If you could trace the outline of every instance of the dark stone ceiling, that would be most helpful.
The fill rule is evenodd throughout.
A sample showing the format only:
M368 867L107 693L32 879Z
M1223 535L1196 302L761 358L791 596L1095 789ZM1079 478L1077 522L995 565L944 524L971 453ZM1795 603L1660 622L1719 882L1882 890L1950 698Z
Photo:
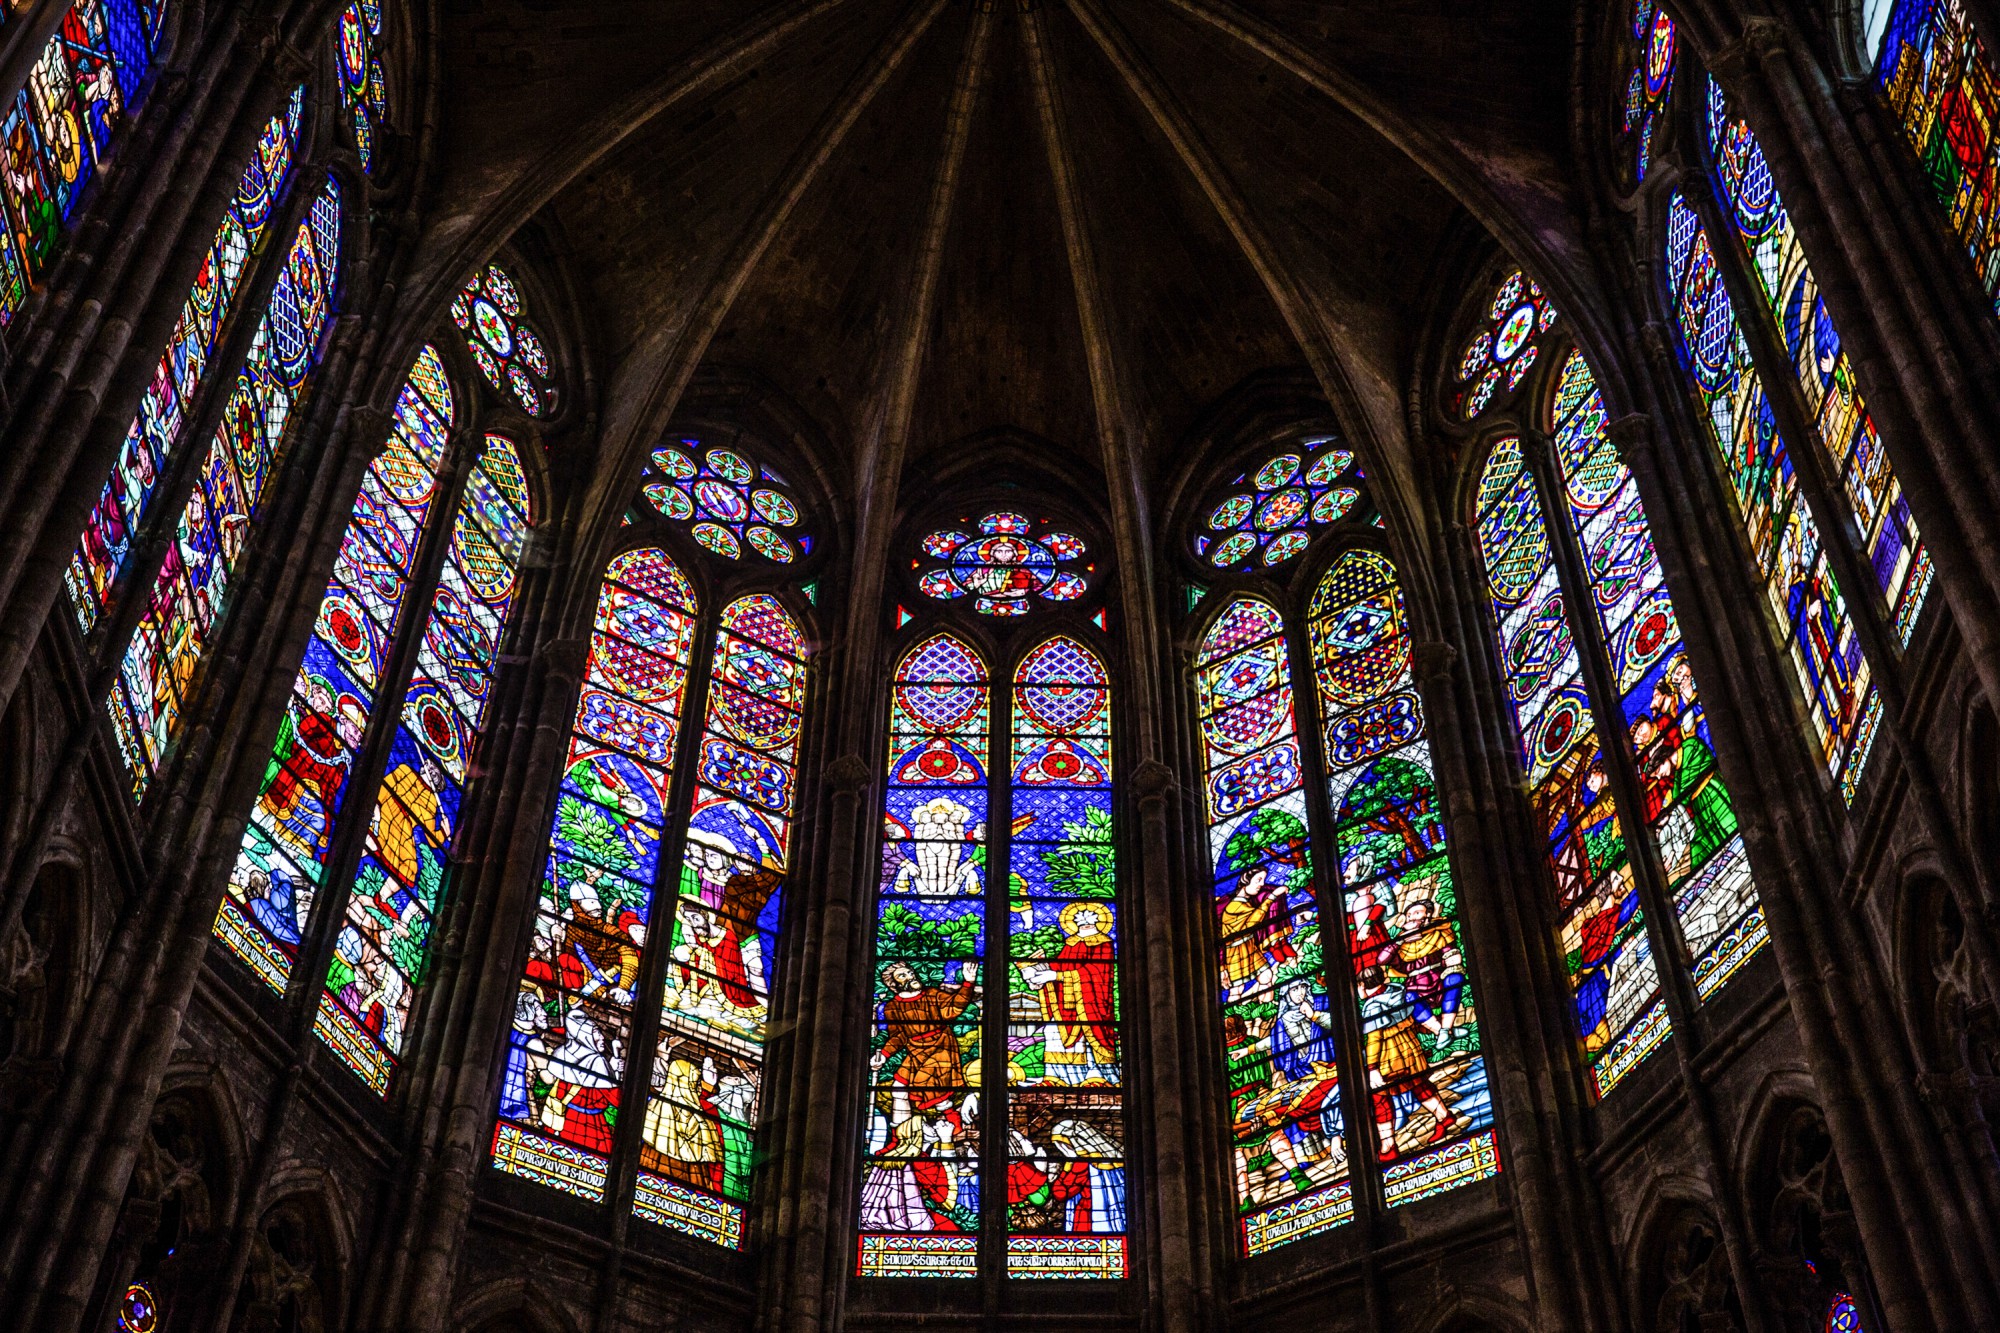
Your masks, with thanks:
M436 176L414 288L426 309L525 225L547 238L576 297L583 343L601 394L607 492L661 429L684 383L721 372L770 384L820 425L837 467L867 458L870 435L903 431L908 485L967 437L1004 431L1094 471L1108 383L1153 504L1167 503L1208 413L1230 388L1262 372L1311 368L1356 438L1393 474L1407 469L1407 406L1444 248L1483 227L1546 273L1581 250L1566 168L1573 15L1568 4L1418 0L1054 0L1000 0L620 0L446 0L440 10ZM931 301L919 299L927 226L941 193L948 209ZM1085 263L1066 237L1055 162L1072 171ZM1078 274L1100 329L1087 337Z

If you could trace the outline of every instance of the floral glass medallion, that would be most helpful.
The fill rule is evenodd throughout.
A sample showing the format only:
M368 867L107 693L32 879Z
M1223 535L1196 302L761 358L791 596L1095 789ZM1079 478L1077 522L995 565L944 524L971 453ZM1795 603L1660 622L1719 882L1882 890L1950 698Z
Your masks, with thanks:
M1540 339L1556 325L1557 311L1536 283L1519 270L1513 270L1499 285L1480 325L1461 354L1455 372L1456 389L1451 398L1454 410L1466 421L1474 420L1501 395L1515 392L1538 359Z
M493 264L467 282L452 304L451 315L464 336L470 353L491 387L531 416L541 418L554 408L555 390L551 386L552 364L542 339L523 318L524 306L517 286L503 269Z
M706 446L700 439L684 439L655 450L641 482L641 492L650 507L669 520L686 525L696 542L712 553L736 562L750 553L776 564L790 564L812 550L812 536L798 531L803 516L782 478L755 463L739 448Z
M912 561L921 591L937 601L971 597L975 611L992 616L1024 616L1037 599L1065 603L1085 596L1095 565L1085 563L1086 545L1080 538L1015 512L1001 511L931 533L922 543L922 558Z
M1363 499L1362 474L1353 454L1333 435L1317 435L1289 443L1251 472L1239 476L1209 506L1193 542L1197 558L1221 570L1246 571L1279 567L1305 551L1310 544L1312 527L1335 523L1356 509Z

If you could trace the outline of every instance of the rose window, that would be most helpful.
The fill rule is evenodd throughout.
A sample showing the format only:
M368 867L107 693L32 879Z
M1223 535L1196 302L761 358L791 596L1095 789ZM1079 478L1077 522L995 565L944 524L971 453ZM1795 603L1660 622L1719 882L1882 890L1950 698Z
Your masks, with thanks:
M555 392L549 384L553 367L541 338L523 319L523 303L516 285L503 269L493 264L466 284L452 304L451 313L484 377L496 390L519 405L530 416L541 417L554 406Z
M1335 436L1318 436L1290 445L1256 469L1236 478L1207 512L1193 545L1198 558L1221 570L1242 571L1279 566L1303 552L1310 543L1312 528L1344 519L1363 500L1362 475L1352 451L1339 447Z
M1037 599L1056 602L1076 601L1085 594L1094 565L1084 563L1086 543L1070 533L1052 530L1047 522L1034 523L1019 513L994 512L971 524L935 531L922 542L923 558L913 561L921 591L938 601L972 597L975 610L986 615L1015 616L1026 614Z
M685 439L654 451L640 488L648 504L667 519L690 525L691 536L706 549L729 560L741 560L747 550L777 564L789 564L811 550L812 537L798 531L802 514L781 477L755 463L739 450L721 447L707 448L699 439Z
M1500 393L1515 391L1537 360L1539 338L1555 326L1558 312L1536 283L1516 269L1500 284L1488 309L1486 320L1462 352L1455 374L1460 387L1452 400L1466 421L1478 417Z

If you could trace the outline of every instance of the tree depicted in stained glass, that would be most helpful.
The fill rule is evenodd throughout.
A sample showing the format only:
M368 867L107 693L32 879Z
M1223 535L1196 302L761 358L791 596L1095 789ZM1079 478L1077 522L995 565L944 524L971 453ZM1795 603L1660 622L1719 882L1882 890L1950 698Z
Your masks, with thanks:
M395 729L316 1018L316 1031L343 1062L379 1093L385 1092L404 1044L412 1003L425 977L428 946L461 809L531 521L528 486L515 445L505 437L490 434L463 492ZM437 368L420 362L412 381L422 385Z
M1551 532L1518 438L1506 438L1493 447L1481 475L1477 507L1477 533L1532 805L1552 871L1559 935L1585 1055L1599 1096L1607 1093L1670 1035L1670 1024L1646 930L1628 847L1579 658L1572 617L1553 557Z
M1016 1278L1118 1278L1126 1276L1127 1191L1118 959L1120 931L1113 832L1110 680L1100 659L1080 642L1059 635L1029 653L1015 673L1012 711L1008 918L1007 1136L1008 1276Z
M1497 1173L1492 1102L1458 909L1458 896L1420 698L1415 691L1412 644L1401 585L1388 558L1372 550L1353 550L1339 558L1323 578L1308 607L1308 622L1338 863L1365 1048L1363 1054L1373 1119L1372 1142L1384 1171L1385 1198L1393 1208ZM1266 1051L1281 1066L1330 1030L1325 1016L1282 998Z
M1519 388L1539 357L1542 337L1553 329L1558 320L1558 311L1534 281L1515 269L1498 285L1477 329L1461 352L1454 371L1456 387L1450 394L1451 407L1463 420L1472 421Z
M682 439L653 451L639 489L649 505L665 518L686 526L696 541L708 551L734 562L752 553L775 564L788 564L811 551L814 538L800 529L803 517L787 483L768 467L757 465L739 448L705 446L699 439Z
M465 336L466 345L488 383L506 400L515 404L530 417L542 417L554 409L556 392L551 383L553 367L541 337L524 317L524 303L515 281L499 265L490 265L468 281L449 307L453 320Z
M1351 450L1342 447L1338 436L1321 433L1279 447L1254 468L1245 471L1212 498L1205 521L1192 539L1195 557L1217 568L1244 572L1281 566L1306 550L1316 528L1345 519L1363 499L1362 473Z
M1873 746L1881 715L1881 702L1843 594L1830 567L1820 529L1804 501L1794 467L1721 277L1708 233L1679 191L1670 197L1665 252L1670 301L1681 337L1682 357L1705 408L1711 442L1730 481L1737 512L1802 691L1821 753L1845 800L1852 802Z
M1204 797L1221 955L1218 976L1232 1132L1234 1180L1245 1252L1253 1256L1351 1220L1352 1190L1340 1096L1341 1066L1326 981L1293 688L1284 623L1275 607L1242 597L1225 607L1203 641L1196 663L1197 710L1203 749Z
M1010 617L1027 614L1037 599L1052 602L1074 601L1084 596L1096 565L1086 562L1087 552L1083 539L1018 513L1001 511L934 532L924 539L920 557L912 561L921 591L940 602L968 598L974 610L984 615Z
M338 64L343 107L349 118L363 169L372 172L375 160L376 131L387 116L388 100L381 60L378 51L383 32L383 8L380 0L354 0L343 12L338 24Z
M638 1216L728 1248L741 1247L750 1185L753 1141L761 1097L782 888L790 861L805 688L805 641L799 626L777 597L760 592L739 598L723 609L717 631L692 804L674 896L671 953L663 981L661 1017L640 1141L640 1168L634 1207Z
M1718 82L1708 80L1707 121L1718 183L1728 214L1745 248L1811 414L1817 440L1850 505L1861 546L1903 644L1908 645L1935 573L1908 504L1856 382L1856 371L1827 310L1801 242L1758 142L1746 123L1730 109Z
M1565 362L1550 412L1570 525L1581 550L1602 641L1607 649L1628 744L1645 802L1644 817L1658 852L1682 937L1691 955L1697 994L1707 999L1762 947L1768 935L1731 796L1718 771L1708 723L1636 485L1607 434L1604 401L1581 353L1573 351Z
M649 933L673 765L687 689L699 607L691 583L664 551L648 548L625 553L612 560L601 588L582 691L566 757L528 956L514 1006L491 1154L496 1169L601 1203L616 1135L642 955Z
M985 665L974 651L946 633L920 641L899 662L892 685L883 842L876 924L868 1094L860 1191L857 1271L860 1276L965 1278L976 1275L981 1224L981 1071L992 726L991 686Z
M165 0L75 0L29 70L25 87L13 96L0 121L0 206L4 207L4 227L0 227L0 327L4 327L21 308L32 285L42 277L89 184L103 171L117 131L146 92L165 13Z
M1631 64L1626 83L1622 116L1622 134L1629 153L1635 182L1645 180L1652 161L1656 136L1670 100L1677 59L1676 24L1660 0L1633 0L1628 35Z
M66 574L66 585L80 629L87 634L98 621L169 466L174 462L191 402L204 381L223 332L231 317L251 258L260 253L274 213L289 194L303 111L304 88L295 89L286 107L266 125L186 299L177 322L128 431L120 456L89 518Z
M284 461L292 424L297 421L330 326L337 290L342 208L338 184L330 180L301 221L187 504L134 636L127 648L107 706L135 799L142 798L175 738L198 671L227 602L230 581L258 518L271 480Z
M421 536L434 499L454 411L451 392L435 350L425 347L399 395L388 445L369 466L306 649L217 920L215 934L273 989L282 992L289 981L314 900L322 886L333 832L396 638Z
M1993 64L1961 0L1893 0L1889 3L1871 3L1867 37L1874 52L1876 88L1896 115L1920 169L1951 226L1969 252L1978 279L2000 304L2000 138L2000 89L1996 89Z

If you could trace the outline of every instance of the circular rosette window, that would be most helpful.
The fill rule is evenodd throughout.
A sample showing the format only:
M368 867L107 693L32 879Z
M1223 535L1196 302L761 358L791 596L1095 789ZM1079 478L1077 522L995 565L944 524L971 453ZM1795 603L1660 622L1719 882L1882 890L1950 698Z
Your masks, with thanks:
M1538 359L1542 336L1555 326L1558 312L1536 283L1519 270L1514 270L1500 283L1483 314L1483 318L1460 355L1453 372L1455 387L1451 399L1455 411L1466 421L1474 420L1503 396L1517 390Z
M1315 435L1287 444L1210 497L1193 541L1195 555L1201 562L1219 570L1244 572L1281 567L1308 549L1314 530L1365 510L1362 474L1353 454L1333 435Z
M524 303L516 284L501 267L493 264L467 282L450 307L453 320L465 336L468 350L493 389L532 417L543 417L554 409L556 394L551 384L552 364L540 335L524 320Z
M933 532L922 541L920 555L913 563L921 592L939 601L966 600L980 614L1005 617L1026 615L1038 602L1072 603L1086 595L1096 565L1087 562L1087 546L1081 538L1016 512L999 511Z
M653 452L639 489L647 507L674 523L686 526L696 542L713 554L734 562L754 558L781 565L793 563L812 551L813 537L801 529L802 513L783 478L754 461L740 446L712 447L692 437L664 445Z

